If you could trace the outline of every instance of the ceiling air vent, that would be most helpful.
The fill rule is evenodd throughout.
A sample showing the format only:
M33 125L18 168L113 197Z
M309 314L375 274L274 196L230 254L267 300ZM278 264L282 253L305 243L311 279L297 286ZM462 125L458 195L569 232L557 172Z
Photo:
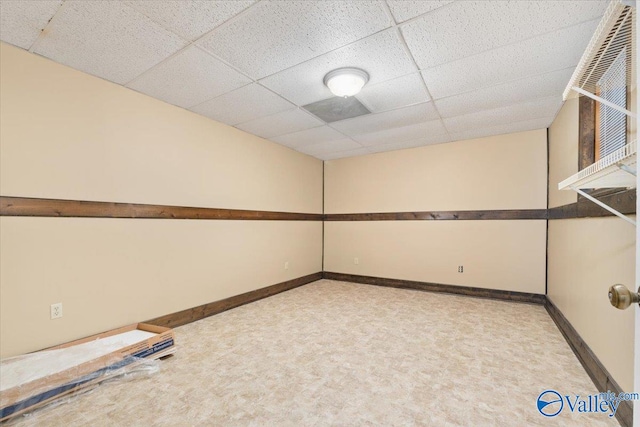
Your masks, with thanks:
M327 123L343 120L363 115L370 114L370 111L353 96L351 97L334 97L302 106L303 108L320 119Z

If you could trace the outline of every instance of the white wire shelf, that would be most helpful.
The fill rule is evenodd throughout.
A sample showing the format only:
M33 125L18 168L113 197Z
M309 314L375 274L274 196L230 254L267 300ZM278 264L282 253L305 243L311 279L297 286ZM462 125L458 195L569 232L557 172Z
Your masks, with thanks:
M635 63L634 32L635 8L620 0L612 0L606 10L570 80L563 93L564 100L581 95L592 96L596 93L598 81L625 46L631 46L627 51L627 63ZM627 73L627 85L633 84L631 73Z
M602 188L636 188L636 173L637 141L635 140L606 156L590 166L582 170L568 178L558 184L559 190L591 189Z

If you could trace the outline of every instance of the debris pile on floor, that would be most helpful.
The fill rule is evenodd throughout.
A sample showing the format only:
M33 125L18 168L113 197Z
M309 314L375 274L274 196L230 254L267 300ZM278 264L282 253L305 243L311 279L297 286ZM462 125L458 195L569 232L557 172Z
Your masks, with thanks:
M6 420L95 385L106 380L138 372L153 373L159 369L157 359L175 353L175 337L172 329L146 324L138 323L37 352L10 358L0 361L0 421Z

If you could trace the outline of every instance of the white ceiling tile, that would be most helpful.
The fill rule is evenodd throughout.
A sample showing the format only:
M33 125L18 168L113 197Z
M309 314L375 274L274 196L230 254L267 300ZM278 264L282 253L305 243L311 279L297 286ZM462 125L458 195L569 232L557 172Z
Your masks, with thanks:
M323 122L298 109L293 109L245 122L235 126L238 128L247 132L266 138L271 138L277 136L291 133L306 129L323 125Z
M44 1L4 0L0 2L0 40L28 50L36 40L62 3L62 0Z
M239 0L227 1L192 0L188 1L180 0L136 0L124 2L135 8L147 16L186 39L194 40L218 26L255 2Z
M351 150L343 151L313 156L325 161L338 159L358 156L370 154L369 150L365 148L359 148Z
M476 54L501 46L560 29L586 21L600 18L607 5L607 0L596 1L459 1L445 7L439 8L403 26L402 31L409 47L419 67L423 69Z
M272 1L258 4L244 14L218 30L201 42L207 48L223 59L233 64L257 79L267 76L365 37L390 26L390 20L381 3L376 1Z
M116 1L68 1L47 28L47 36L40 39L35 48L36 53L82 71L119 83L124 84L185 46L185 41L130 7Z
M383 144L371 146L367 147L370 152L374 153L391 151L405 149L414 148L429 145L450 142L451 140L448 135L441 135L439 136L435 136L425 137L417 139L405 141L401 141L388 144Z
M452 2L452 0L386 0L397 23L399 23L426 13Z
M312 144L304 145L297 148L297 151L314 156L333 153L337 152L358 149L363 147L356 142L348 138L343 139L317 142Z
M395 143L423 138L435 138L435 140L440 141L446 136L447 131L440 119L429 121L401 127L391 128L374 132L354 135L353 139L365 146L379 145L386 144Z
M333 129L325 125L321 127L317 127L288 134L279 136L274 138L269 138L273 141L295 149L306 146L319 143L328 143L332 141L337 141L345 139L345 136Z
M190 110L216 120L230 125L234 125L295 108L295 106L267 89L256 83L254 83L217 97L194 107L190 108Z
M509 81L576 66L598 23L598 20L585 23L538 37L449 63L422 71L427 86L433 98L437 99L478 89Z
M328 98L334 96L323 83L325 75L336 68L347 67L356 67L364 70L371 76L367 86L410 73L416 70L415 66L404 48L397 32L392 29L377 34L288 69L261 80L261 83L300 106Z
M248 84L251 80L196 46L192 45L173 57L140 76L126 86L172 104L186 108L200 104L207 100Z
M370 85L368 83L356 97L374 113L390 110L414 104L426 102L430 100L420 74L415 73L404 76L376 84Z
M332 123L331 126L346 135L360 135L385 130L390 128L406 126L438 118L437 112L431 102L420 104L386 112L361 116L355 118Z
M527 131L540 129L544 129L550 126L553 121L555 116L532 119L493 126L483 127L471 129L463 132L450 133L451 140L455 141L481 138L489 136L499 135Z
M489 110L479 111L474 113L453 117L443 119L446 127L450 133L455 133L466 132L476 129L487 128L495 126L506 125L510 123L555 116L562 103L562 99L560 95L551 97L534 100L524 103L507 106Z
M554 96L560 97L573 72L573 68L565 69L492 86L441 99L435 101L436 106L442 117L449 117L467 114L477 111L491 109L509 105L516 104L539 98Z

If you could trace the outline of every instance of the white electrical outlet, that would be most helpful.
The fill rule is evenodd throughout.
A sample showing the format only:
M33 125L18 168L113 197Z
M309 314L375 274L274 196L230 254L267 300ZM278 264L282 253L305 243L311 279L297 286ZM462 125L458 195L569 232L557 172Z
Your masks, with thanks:
M289 263L287 260L284 264L284 269L287 270L289 269Z
M55 303L57 304L52 304L50 307L50 311L51 319L55 319L63 317L63 308L62 303Z
M359 265L359 258L357 257L354 258L354 263L355 265Z

